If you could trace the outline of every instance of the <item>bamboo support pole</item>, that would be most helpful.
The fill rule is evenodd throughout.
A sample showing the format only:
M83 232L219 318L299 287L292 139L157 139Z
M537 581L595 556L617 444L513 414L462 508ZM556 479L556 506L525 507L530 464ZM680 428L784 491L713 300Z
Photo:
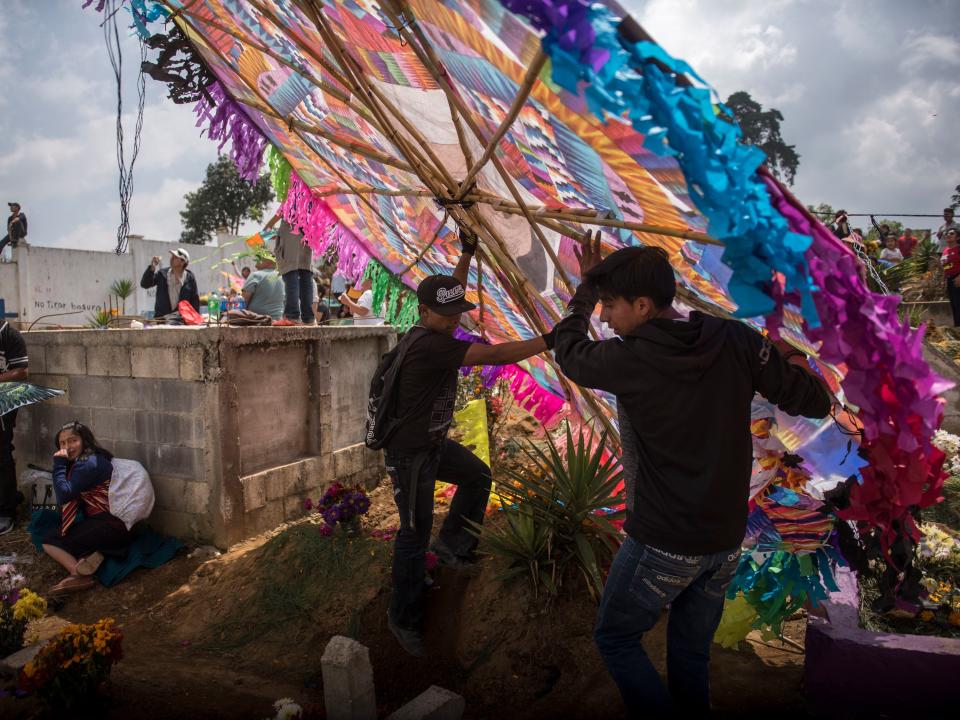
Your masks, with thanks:
M463 181L455 199L460 200L466 195L473 180L490 159L496 150L500 140L504 137L523 108L547 60L547 56L541 48L530 65L508 112L493 135L487 142L486 148L481 156L472 166Z
M463 124L458 112L448 97L447 101L452 121L454 125L460 147L464 157L466 167L471 167L474 163L473 155L469 146Z
M390 189L386 188L379 188L367 185L359 185L352 189L345 187L331 187L321 190L314 190L313 195L320 198L335 195L359 195L364 194L385 196L392 197L434 197L434 193L429 190L424 190L409 188Z
M389 0L384 0L380 6L398 29L397 32L404 36L450 101L454 105L478 140L484 142L483 134L471 117L444 73L440 72L438 63L406 0L402 0L402 6L406 9L410 19L409 25L417 36L418 43L406 32L404 24L400 23L392 7L394 3ZM582 397L591 407L607 430L614 443L619 444L619 435L607 416L602 410L598 400L592 393L578 388ZM572 292L574 288L552 248L545 238L528 210L525 215L544 249L553 261L557 270ZM525 207L511 176L507 173L494 152L491 159L520 208ZM535 326L542 326L539 315L534 311ZM558 373L558 378L563 376L551 361ZM391 9L386 9L389 4Z

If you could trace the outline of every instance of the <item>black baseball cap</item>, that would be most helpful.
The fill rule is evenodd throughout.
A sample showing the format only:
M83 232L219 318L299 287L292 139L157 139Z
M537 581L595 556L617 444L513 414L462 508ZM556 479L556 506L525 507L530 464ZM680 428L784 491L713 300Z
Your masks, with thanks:
M630 247L622 248L610 254L586 273L586 279L594 281L609 274L614 270L622 265L627 263L640 255L650 251L646 246Z
M418 285L417 292L418 302L432 311L444 316L450 316L476 309L476 305L466 300L464 286L455 278L448 275L433 275L426 278Z

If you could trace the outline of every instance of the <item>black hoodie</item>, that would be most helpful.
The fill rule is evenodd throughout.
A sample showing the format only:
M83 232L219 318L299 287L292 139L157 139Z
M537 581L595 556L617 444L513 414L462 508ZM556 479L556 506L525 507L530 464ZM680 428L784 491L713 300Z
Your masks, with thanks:
M744 324L694 312L688 320L655 319L643 324L624 338L595 342L588 339L589 319L598 300L595 289L583 284L571 301L567 316L557 325L555 355L562 372L577 384L613 393L617 397L623 438L627 512L624 530L637 541L677 555L704 555L738 548L746 531L748 491L752 465L751 402L756 392L791 415L821 418L829 414L831 399L820 383L804 370L784 361L775 347L766 338Z

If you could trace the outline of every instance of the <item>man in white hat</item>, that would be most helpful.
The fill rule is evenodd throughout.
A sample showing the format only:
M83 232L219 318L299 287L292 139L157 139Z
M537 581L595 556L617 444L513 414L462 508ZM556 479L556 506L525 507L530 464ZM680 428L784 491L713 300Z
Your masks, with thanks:
M145 289L156 287L155 314L157 318L175 312L180 301L187 300L198 313L200 305L196 280L192 272L186 268L190 260L188 252L183 247L170 251L170 267L160 269L161 258L155 255L141 278L141 287Z

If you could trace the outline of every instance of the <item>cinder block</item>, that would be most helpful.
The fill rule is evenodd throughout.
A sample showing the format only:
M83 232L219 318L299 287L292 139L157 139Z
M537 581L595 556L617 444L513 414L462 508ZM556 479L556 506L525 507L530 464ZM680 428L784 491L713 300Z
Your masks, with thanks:
M193 413L201 406L203 394L203 385L199 383L163 379L156 381L158 385L158 408L166 412L185 413Z
M129 377L131 373L130 348L123 346L88 346L86 350L86 372L90 375L117 377Z
M47 346L29 342L27 342L28 367L31 374L44 374L48 372L46 365Z
M244 509L248 512L265 506L267 502L266 480L265 473L257 473L257 474L246 476L241 478L241 484L243 489Z
M147 523L153 529L163 534L183 539L200 541L209 540L201 531L201 519L191 514L173 510L160 509L155 507Z
M135 460L143 465L150 472L152 465L151 448L143 443L135 441L115 441L109 445L108 449L112 451L116 457L126 459ZM151 479L154 473L151 472Z
M178 347L135 347L130 350L131 370L131 376L138 378L180 378L179 357Z
M46 372L55 374L82 375L87 373L85 348L81 346L57 346L49 348L46 357Z
M324 651L321 661L326 715L329 720L372 720L377 717L375 693L372 668L367 647L352 639L340 635L332 637Z
M64 375L39 374L34 374L31 369L29 381L38 385L64 390L65 394L43 401L47 404L58 405L68 405L75 404L70 397L69 392L70 388L69 381L69 377Z
M352 475L360 470L359 463L358 454L353 447L348 447L337 451L333 453L335 477L339 479Z
M187 481L182 503L184 510L190 513L204 516L208 515L210 495L210 487L204 482L195 482Z
M136 412L136 439L147 443L176 445L187 447L197 447L194 436L194 417L187 415L157 412L147 410Z
M156 506L162 509L183 512L187 511L184 498L189 481L182 478L172 477L165 474L151 474L151 481L154 488L156 499Z
M465 707L465 701L463 697L446 689L433 685L414 699L390 715L386 720L461 720Z
M204 353L201 348L179 348L179 376L182 380L191 381L203 381L203 363Z
M298 520L304 517L306 513L303 503L305 495L287 495L282 500L284 511L284 521Z
M112 385L123 381L96 376L81 375L70 377L68 396L72 404L94 408L113 408L112 393Z
M163 444L155 446L149 446L153 448L150 469L160 472L173 477L179 477L192 480L199 480L203 478L203 463L202 452L196 449L168 444Z
M91 410L92 428L97 439L108 440L112 442L123 441L134 441L138 439L138 434L135 422L135 411L127 409L95 408Z
M150 409L158 409L159 380L116 378L110 382L113 406L121 408Z

